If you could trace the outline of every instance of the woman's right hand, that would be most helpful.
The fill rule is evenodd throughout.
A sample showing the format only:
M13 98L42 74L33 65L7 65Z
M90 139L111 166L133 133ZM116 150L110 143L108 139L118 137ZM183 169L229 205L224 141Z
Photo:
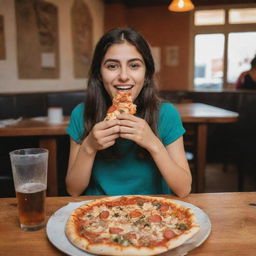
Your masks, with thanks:
M102 150L114 145L115 141L119 136L120 138L120 126L119 128L120 121L118 120L111 120L109 121L103 121L96 124L95 125L87 137L86 137L81 145L81 149L85 151L90 154L95 154L98 150Z

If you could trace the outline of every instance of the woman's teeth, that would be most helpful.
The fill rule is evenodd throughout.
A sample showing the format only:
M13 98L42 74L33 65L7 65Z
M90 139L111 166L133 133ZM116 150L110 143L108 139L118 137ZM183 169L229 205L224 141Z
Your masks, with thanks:
M133 86L116 86L116 89L121 90L128 90L132 89Z

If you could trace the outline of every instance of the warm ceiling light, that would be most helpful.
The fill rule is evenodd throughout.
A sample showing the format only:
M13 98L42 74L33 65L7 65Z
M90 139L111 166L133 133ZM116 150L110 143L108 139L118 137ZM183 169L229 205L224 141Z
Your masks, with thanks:
M192 0L173 0L169 6L168 8L170 11L179 12L184 12L189 11L193 9L194 9L194 5L193 4L191 1Z

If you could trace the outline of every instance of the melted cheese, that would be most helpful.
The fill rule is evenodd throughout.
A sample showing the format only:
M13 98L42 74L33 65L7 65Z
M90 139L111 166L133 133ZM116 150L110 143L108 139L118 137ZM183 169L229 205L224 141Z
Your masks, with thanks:
M97 241L107 238L117 242L123 245L127 245L131 243L136 246L140 246L150 244L152 241L157 242L161 242L164 238L164 231L167 229L171 229L177 235L181 234L183 231L177 228L176 224L180 223L184 223L184 220L180 220L171 213L174 213L170 209L162 215L159 206L150 202L146 202L141 205L135 204L124 206L118 206L108 207L105 205L95 206L87 213L83 217L84 220L89 220L90 224L84 228L88 231L98 233ZM156 214L162 217L162 222L149 222L149 217ZM142 213L142 215L138 217L132 218L130 213L136 210ZM100 213L104 211L109 211L109 216L105 219L100 219ZM110 228L119 228L123 230L115 234L110 233ZM136 234L136 238L128 236L132 234Z

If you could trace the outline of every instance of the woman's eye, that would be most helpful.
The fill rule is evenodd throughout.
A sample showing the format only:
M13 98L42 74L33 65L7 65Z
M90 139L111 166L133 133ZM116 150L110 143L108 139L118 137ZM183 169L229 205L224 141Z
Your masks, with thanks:
M140 64L138 63L131 63L130 66L132 69L136 69L140 67Z
M112 70L117 68L118 66L119 65L112 63L114 64L108 64L107 67L108 69Z

